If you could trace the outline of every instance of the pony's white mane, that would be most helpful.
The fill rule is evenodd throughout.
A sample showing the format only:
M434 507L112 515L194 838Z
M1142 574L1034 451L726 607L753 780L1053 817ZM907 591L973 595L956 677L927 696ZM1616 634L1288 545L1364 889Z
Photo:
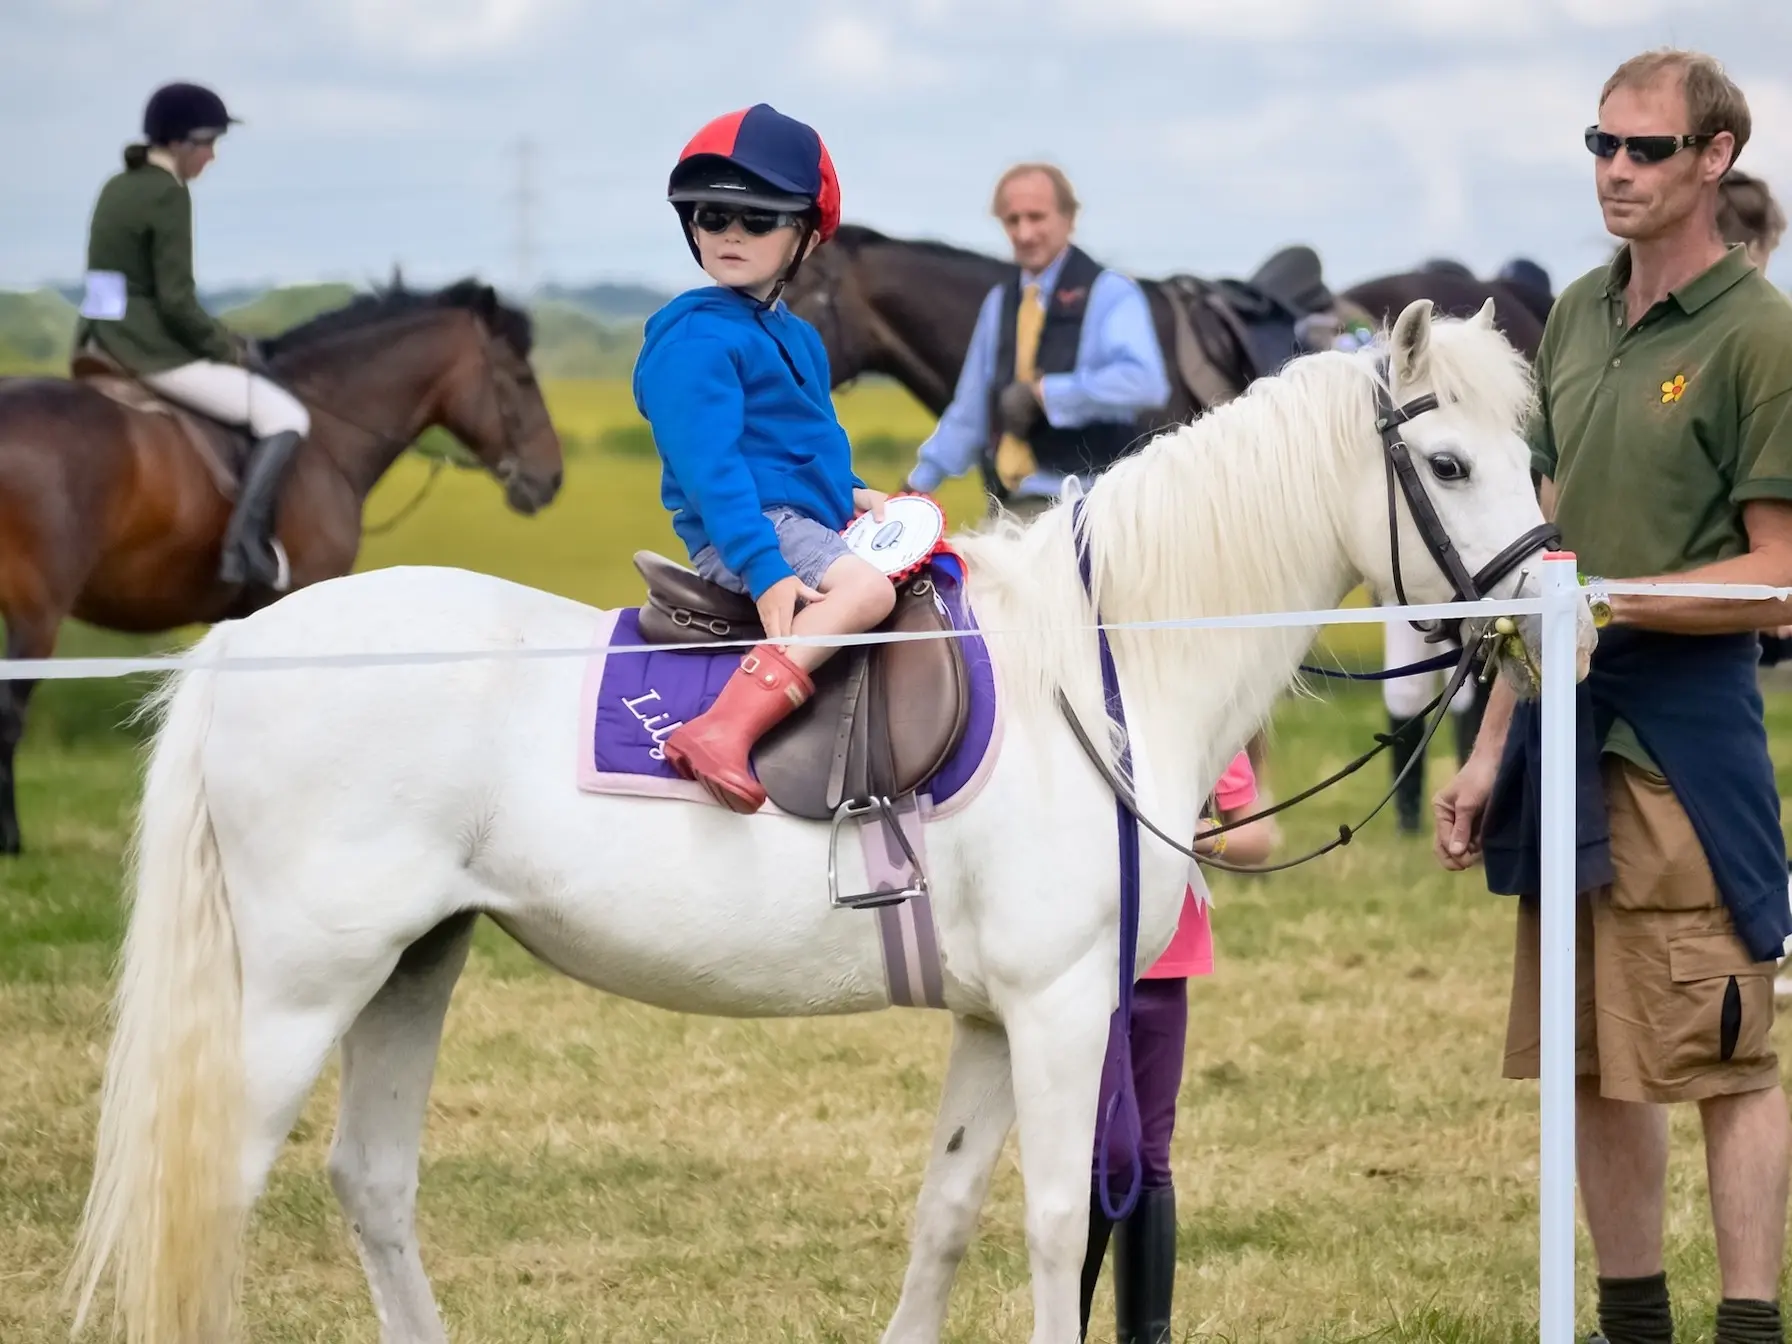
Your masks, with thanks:
M1101 475L1082 500L1100 615L1107 624L1333 606L1358 578L1342 551L1348 510L1361 472L1378 465L1379 443L1374 425L1375 389L1384 376L1384 352L1375 348L1353 354L1326 352L1304 357L1193 423L1163 433ZM1061 687L1092 730L1100 721L1099 672L1089 606L1078 573L1068 501L1027 527L1011 522L954 541L969 566L979 620L994 636L1004 691L1019 712L1055 714L1055 692ZM1111 635L1137 737L1144 736L1137 711L1152 707L1151 740L1175 751L1235 751L1267 711L1313 634L1305 628L1257 631L1114 631ZM1432 324L1425 383L1465 416L1505 431L1522 426L1532 404L1529 366L1496 331L1478 324L1445 320ZM1229 707L1236 743L1199 742L1216 701L1190 692L1191 683L1233 688ZM1416 393L1395 387L1395 401Z

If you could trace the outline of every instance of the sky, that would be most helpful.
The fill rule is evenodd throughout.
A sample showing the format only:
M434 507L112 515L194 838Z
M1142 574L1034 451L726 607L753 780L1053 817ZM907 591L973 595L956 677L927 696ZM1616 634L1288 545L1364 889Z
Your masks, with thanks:
M145 97L167 79L208 82L243 120L195 190L200 284L386 279L396 264L417 284L475 274L513 290L533 282L643 281L675 288L698 282L663 189L681 144L709 117L761 100L817 126L840 171L847 220L1005 254L988 202L990 183L1010 161L1047 157L1066 168L1084 203L1077 239L1102 262L1139 274L1243 275L1283 243L1314 245L1335 287L1446 255L1487 273L1518 253L1542 262L1559 286L1607 253L1582 136L1604 78L1623 57L1663 44L1697 47L1720 57L1750 99L1756 131L1740 162L1792 201L1792 4L1776 0L1106 0L783 0L751 5L656 0L0 0L0 288L78 276L92 199L137 131ZM1776 255L1772 278L1792 287L1792 243Z

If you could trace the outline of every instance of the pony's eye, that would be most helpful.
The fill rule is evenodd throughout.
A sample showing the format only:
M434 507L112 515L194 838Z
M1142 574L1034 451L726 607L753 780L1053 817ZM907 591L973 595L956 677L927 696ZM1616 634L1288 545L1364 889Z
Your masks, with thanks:
M1447 452L1438 452L1426 459L1433 474L1439 481L1454 482L1466 480L1470 474L1467 464L1454 454Z

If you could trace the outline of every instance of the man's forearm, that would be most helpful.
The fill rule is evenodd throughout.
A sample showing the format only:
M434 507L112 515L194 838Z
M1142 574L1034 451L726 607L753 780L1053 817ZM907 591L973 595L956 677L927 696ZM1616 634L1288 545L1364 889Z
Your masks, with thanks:
M1516 701L1516 693L1503 677L1495 677L1473 748L1473 755L1497 760L1503 751Z

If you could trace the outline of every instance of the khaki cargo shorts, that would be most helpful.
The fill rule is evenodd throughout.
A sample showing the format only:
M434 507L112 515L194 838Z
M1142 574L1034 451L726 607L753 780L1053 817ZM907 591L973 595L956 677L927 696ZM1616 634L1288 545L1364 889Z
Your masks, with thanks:
M1778 1063L1768 1037L1774 1012L1775 961L1755 962L1735 932L1691 823L1664 779L1614 757L1605 758L1604 771L1615 882L1582 895L1578 908L1576 942L1576 1074L1598 1078L1602 1097L1663 1104L1765 1089L1779 1084ZM1503 1076L1535 1079L1539 1072L1539 915L1533 903L1521 903Z

